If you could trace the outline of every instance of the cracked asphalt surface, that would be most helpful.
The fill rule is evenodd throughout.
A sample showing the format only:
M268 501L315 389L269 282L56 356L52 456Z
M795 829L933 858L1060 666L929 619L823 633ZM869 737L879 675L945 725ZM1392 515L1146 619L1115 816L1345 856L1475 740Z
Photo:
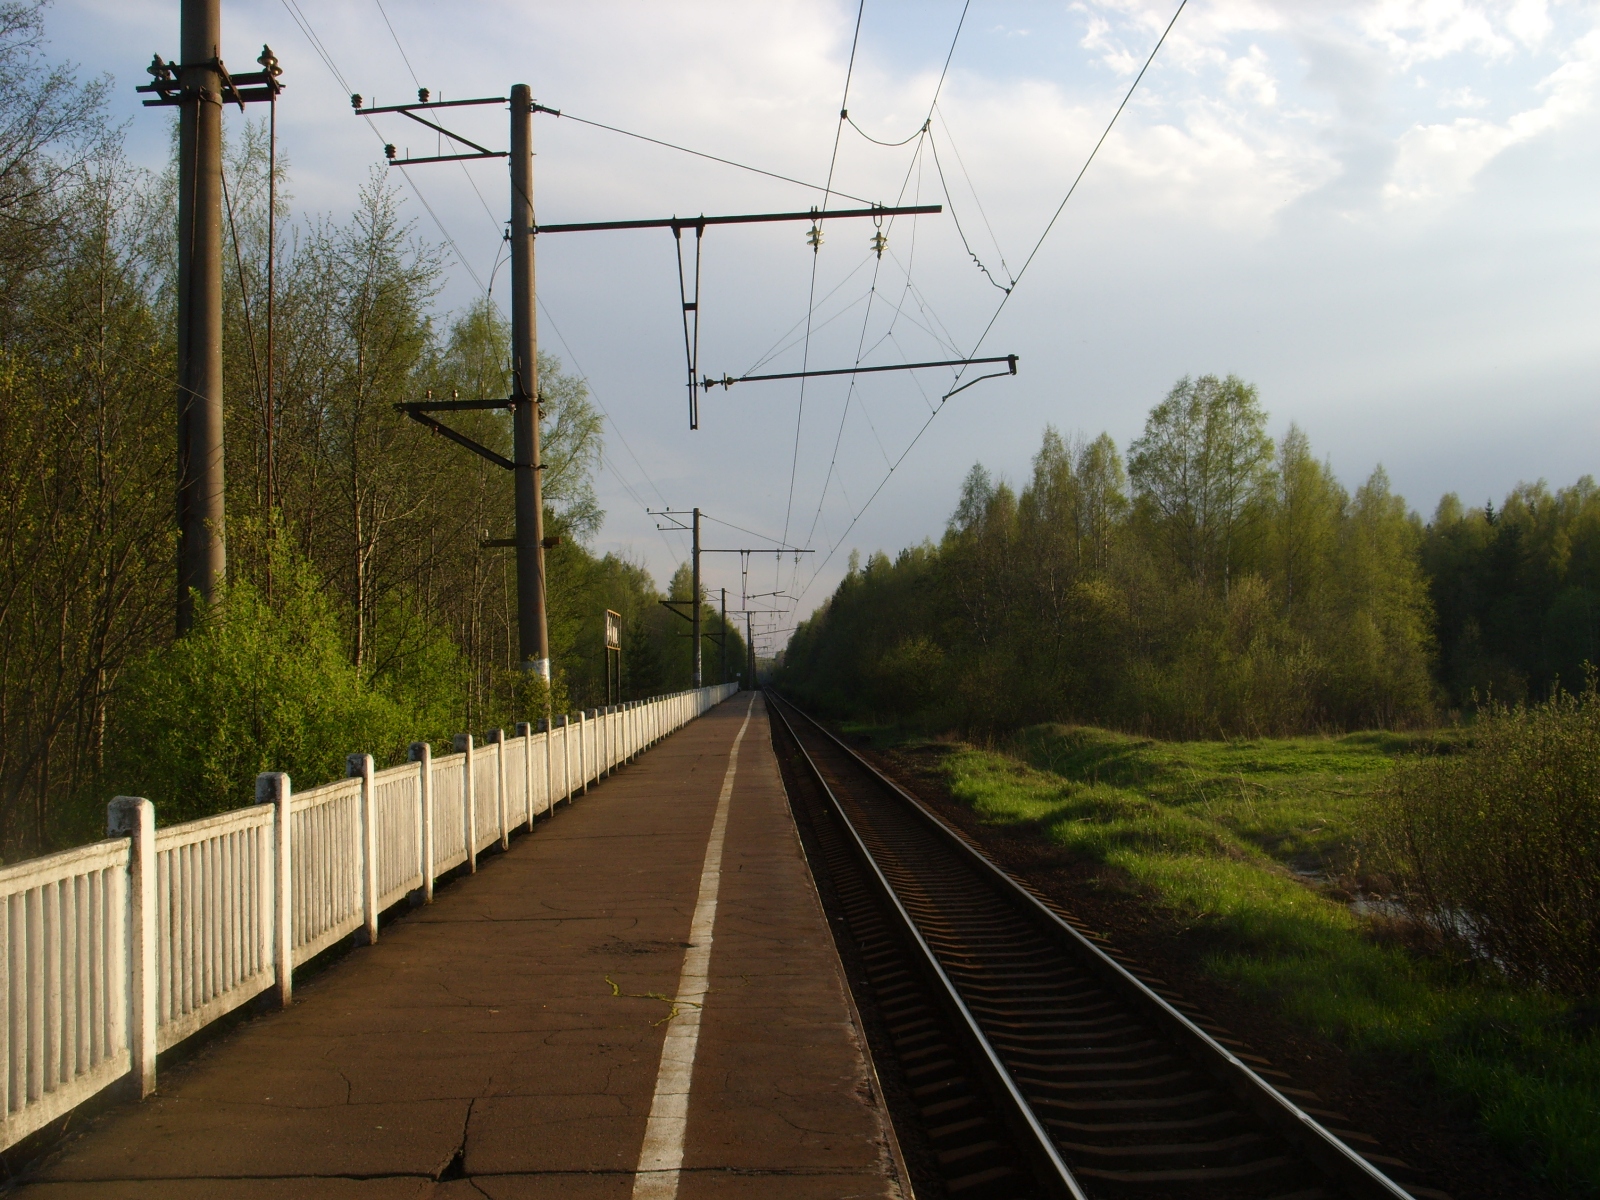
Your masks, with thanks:
M140 1200L440 1197L628 1197L652 1097L671 994L677 983L709 830L730 748L750 697L742 693L682 730L463 878L383 930L378 945L354 950L299 987L293 1007L246 1022L163 1075L155 1097L104 1112L35 1168L18 1189L27 1200ZM876 1097L829 934L795 834L759 697L735 781L679 1195L687 1200L744 1197L876 1197L900 1195L885 1116Z

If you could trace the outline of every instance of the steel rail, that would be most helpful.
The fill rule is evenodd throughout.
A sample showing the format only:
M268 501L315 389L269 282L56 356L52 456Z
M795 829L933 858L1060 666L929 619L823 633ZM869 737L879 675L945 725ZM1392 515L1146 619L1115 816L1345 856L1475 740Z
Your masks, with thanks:
M769 707L776 712L835 816L840 822L881 897L899 919L902 936L917 949L926 974L938 983L947 1008L960 1017L961 1031L978 1060L989 1070L991 1089L1009 1102L1012 1125L1026 1131L1042 1182L1056 1194L1076 1200L1090 1200L1061 1157L1054 1142L1027 1101L941 963L887 879L824 776L780 705L774 704Z
M1026 889L919 800L805 712L769 691L783 720L821 783L821 771L782 710L793 711L876 784L901 802L932 833L1069 952L1086 963L1101 980L1197 1054L1199 1064L1208 1068L1214 1080L1247 1106L1349 1194L1367 1200L1414 1200L1408 1192L1291 1100L1187 1016ZM821 784L840 817L849 824L831 787ZM848 826L859 844L864 845L852 825ZM872 868L882 878L875 861Z

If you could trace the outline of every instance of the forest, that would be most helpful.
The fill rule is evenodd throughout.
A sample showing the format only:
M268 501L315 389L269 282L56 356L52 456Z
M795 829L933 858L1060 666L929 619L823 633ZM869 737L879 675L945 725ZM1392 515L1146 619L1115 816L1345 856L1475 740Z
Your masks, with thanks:
M539 694L517 667L514 570L508 551L482 545L512 533L512 486L498 469L407 421L392 405L427 395L507 396L508 328L498 299L488 294L459 313L436 310L447 257L421 237L398 189L375 167L347 218L293 212L288 155L277 152L273 338L266 338L269 155L264 122L230 121L225 155L224 308L228 586L191 635L175 640L175 171L157 175L131 165L106 111L109 79L84 80L43 53L42 4L0 3L0 627L0 852L7 861L101 835L106 799L117 792L149 796L166 822L249 803L256 771L285 769L301 787L341 774L349 750L395 759L409 742L492 728L605 701L603 610L624 615L623 695L633 698L689 686L691 641L643 566L587 549L602 520L592 484L602 459L602 419L581 381L540 355L547 531L562 540L547 556L554 695ZM509 453L509 422L485 411L462 423L476 439ZM706 606L705 678L722 679L720 622ZM727 630L728 677L743 671L744 641ZM690 598L686 565L667 586L672 599ZM264 385L270 343L271 407Z
M1067 438L1048 428L1020 491L974 465L940 540L852 562L834 596L794 632L781 665L785 687L838 714L983 733L1045 721L1091 724L1170 738L1248 736L1427 726L1492 701L1516 704L1582 688L1600 636L1600 493L1590 476L1553 493L1544 482L1520 485L1498 505L1469 506L1450 493L1425 522L1396 494L1381 466L1351 493L1293 424L1275 441L1257 388L1233 376L1183 378L1150 410L1142 433L1122 453L1109 436Z

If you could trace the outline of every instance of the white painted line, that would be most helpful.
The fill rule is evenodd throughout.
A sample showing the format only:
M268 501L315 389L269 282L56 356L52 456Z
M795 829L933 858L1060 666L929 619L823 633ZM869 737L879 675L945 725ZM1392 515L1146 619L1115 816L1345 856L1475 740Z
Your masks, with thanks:
M740 745L750 722L755 697L753 693L743 722L734 739L707 846L687 949L676 994L675 1012L668 1021L650 1115L648 1119L632 1195L635 1200L676 1200L683 1157L691 1083L701 1021L702 1005L708 990L709 968L719 890L724 841Z

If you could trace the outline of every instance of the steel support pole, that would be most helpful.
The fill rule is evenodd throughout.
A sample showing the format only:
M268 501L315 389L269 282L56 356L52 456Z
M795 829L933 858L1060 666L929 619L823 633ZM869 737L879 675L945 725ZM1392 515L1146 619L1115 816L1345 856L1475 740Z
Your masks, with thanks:
M726 608L727 588L721 588L721 624L719 633L720 683L725 685L728 680L727 659L727 643L728 627L726 619L727 612Z
M696 507L693 511L692 547L692 595L693 661L692 686L697 689L702 686L701 585L700 556L700 510Z
M519 645L523 669L533 671L548 683L551 675L546 610L540 462L537 343L535 301L535 229L533 203L532 100L529 85L516 84L510 92L511 279L512 381Z
M747 610L746 615L747 621L747 640L748 686L752 691L757 687L756 673L756 654L753 639L752 615Z
M220 0L181 0L178 237L178 275L177 516L178 528L177 629L181 635L195 623L193 593L208 603L225 577L223 434L221 171Z

